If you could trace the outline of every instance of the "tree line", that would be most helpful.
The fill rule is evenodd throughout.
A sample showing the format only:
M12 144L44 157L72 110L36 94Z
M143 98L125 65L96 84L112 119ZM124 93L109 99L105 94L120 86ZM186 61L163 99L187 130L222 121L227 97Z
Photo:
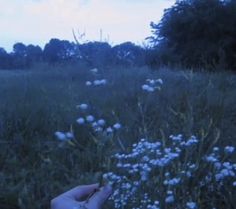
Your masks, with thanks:
M0 47L0 69L9 68L24 68L29 67L38 62L46 62L50 64L74 62L84 62L91 66L123 65L128 66L139 65L148 65L154 67L166 65L171 66L181 66L186 68L214 70L236 70L236 0L177 0L174 5L164 11L164 15L159 23L151 23L152 36L147 38L149 41L149 47L143 48L130 42L123 43L113 47L105 42L90 42L81 44L72 42L65 40L51 39L42 50L39 46L29 45L27 46L22 43L17 43L13 46L13 50L10 54Z
M61 40L54 38L47 43L43 49L41 47L33 45L26 45L22 43L17 43L13 45L13 52L8 53L2 48L0 48L0 68L3 69L29 68L36 63L45 62L50 64L71 63L82 62L90 66L96 66L119 65L144 65L144 49L130 42L126 42L119 45L113 47L105 42L90 42L82 44L79 44L65 40Z

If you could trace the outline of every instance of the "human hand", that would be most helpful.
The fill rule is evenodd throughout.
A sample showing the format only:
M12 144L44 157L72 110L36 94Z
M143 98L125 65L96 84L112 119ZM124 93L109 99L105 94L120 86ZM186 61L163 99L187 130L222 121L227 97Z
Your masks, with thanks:
M91 185L82 185L74 188L62 194L55 198L51 201L51 209L101 209L104 202L108 199L112 192L112 190L111 186L107 185L101 188L99 188L99 184L93 184ZM93 194L94 191L98 191L97 192ZM91 196L89 195L94 194Z

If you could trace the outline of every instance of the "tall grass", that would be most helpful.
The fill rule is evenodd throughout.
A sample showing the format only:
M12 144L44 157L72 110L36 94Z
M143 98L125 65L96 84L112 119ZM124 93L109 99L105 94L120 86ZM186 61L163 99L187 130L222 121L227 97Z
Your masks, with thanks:
M160 139L163 143L167 142L170 135L183 134L186 138L195 135L201 140L201 152L206 152L215 146L235 145L236 115L236 76L228 73L198 73L189 71L162 69L154 72L147 68L132 68L128 69L115 67L107 69L99 69L97 74L92 73L85 67L74 66L60 67L41 66L40 69L34 69L30 71L0 71L0 208L4 209L17 208L25 209L32 208L48 208L50 200L56 195L73 186L86 183L96 182L101 173L108 172L112 167L110 156L118 152L127 152L131 150L132 145L142 138L153 139ZM91 127L78 125L75 120L85 114L75 106L84 102L89 105L89 113L98 118L104 118L111 125L117 122L122 123L122 128L111 136L106 136L102 133L94 133ZM160 89L152 93L144 92L141 87L148 78L161 78L164 83ZM70 131L72 127L76 139L69 143L64 143L57 140L54 135L55 131ZM86 86L85 81L103 78L107 79L107 86ZM231 193L235 196L235 188Z

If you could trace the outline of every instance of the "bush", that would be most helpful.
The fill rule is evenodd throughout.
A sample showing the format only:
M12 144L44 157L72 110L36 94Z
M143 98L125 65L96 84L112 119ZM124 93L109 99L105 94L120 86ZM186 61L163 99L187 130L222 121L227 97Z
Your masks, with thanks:
M164 55L166 50L169 50L169 54L168 58L175 57L183 66L190 68L203 68L211 70L217 70L228 69L235 70L236 65L235 61L236 47L235 37L236 33L235 25L236 21L236 2L234 1L208 0L210 1L200 0L182 0L176 2L174 6L166 10L162 19L159 24L151 23L153 34L152 41L156 46L159 51L160 56ZM170 63L176 60L168 59ZM164 44L164 49L161 48ZM164 59L160 61L166 61Z

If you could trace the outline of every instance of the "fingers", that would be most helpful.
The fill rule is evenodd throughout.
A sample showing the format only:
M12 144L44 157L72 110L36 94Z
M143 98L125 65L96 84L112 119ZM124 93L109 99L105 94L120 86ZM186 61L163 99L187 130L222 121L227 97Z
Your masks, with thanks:
M94 203L98 205L99 206L101 206L109 197L112 193L112 187L109 185L107 185L103 187L99 190L101 191L99 191L92 196L89 201L90 202L94 204Z
M69 197L76 200L79 200L84 197L87 196L93 192L94 190L99 188L99 184L98 183L96 184L88 185L84 185L78 186L70 190L63 194L61 195Z

